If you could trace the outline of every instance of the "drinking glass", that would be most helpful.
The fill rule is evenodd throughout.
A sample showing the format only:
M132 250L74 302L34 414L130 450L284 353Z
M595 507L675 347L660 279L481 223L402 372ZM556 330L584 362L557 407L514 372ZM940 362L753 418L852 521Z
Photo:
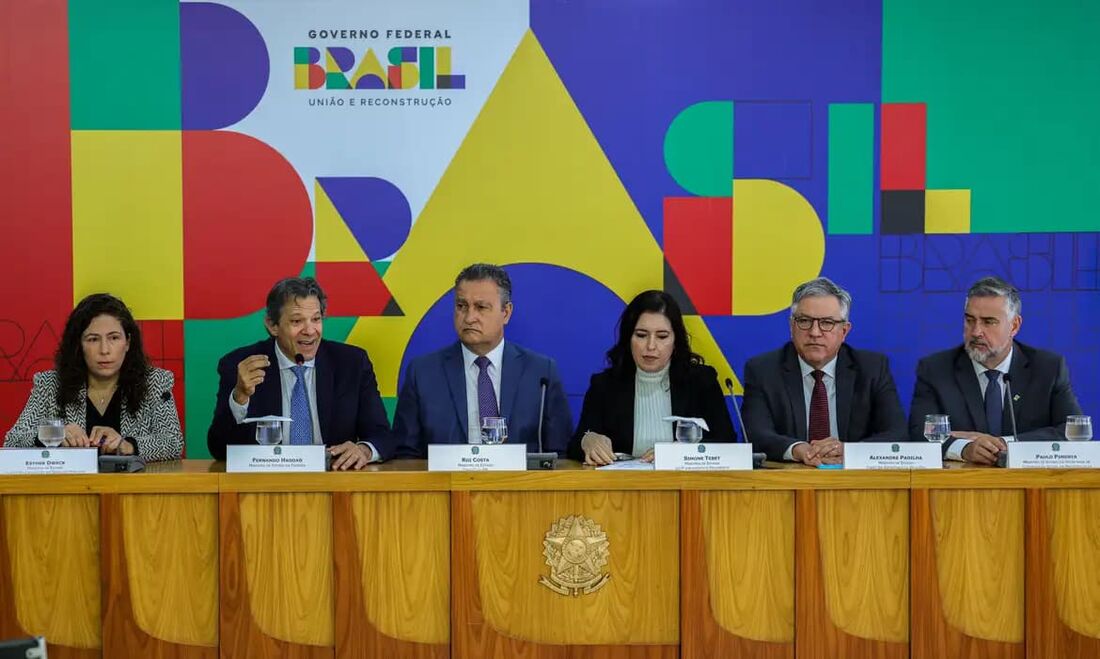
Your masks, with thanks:
M501 417L484 417L482 420L481 433L481 442L484 444L501 444L506 442L508 437L508 432L506 420Z
M1070 415L1067 416L1064 434L1067 441L1088 441L1092 439L1092 427L1090 415Z
M256 443L263 445L275 445L283 443L283 422L267 420L268 421L256 421Z
M692 421L682 421L676 421L675 436L676 441L688 443L699 443L702 439L703 432L701 427Z
M48 418L39 422L37 430L38 439L44 446L52 448L59 446L63 443L65 436L64 420L57 418Z
M949 416L942 414L930 414L925 416L924 427L924 437L931 442L943 443L949 439L951 431Z

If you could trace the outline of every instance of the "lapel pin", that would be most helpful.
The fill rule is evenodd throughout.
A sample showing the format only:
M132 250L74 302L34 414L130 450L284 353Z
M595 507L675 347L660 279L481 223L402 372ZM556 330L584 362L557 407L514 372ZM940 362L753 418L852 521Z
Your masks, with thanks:
M1014 401L1017 402L1020 400L1020 397L1017 393L1013 398Z

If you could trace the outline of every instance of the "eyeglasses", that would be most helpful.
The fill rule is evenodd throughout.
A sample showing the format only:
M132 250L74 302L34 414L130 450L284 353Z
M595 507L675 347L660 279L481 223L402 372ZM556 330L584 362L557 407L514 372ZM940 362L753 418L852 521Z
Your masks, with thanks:
M826 333L830 332L836 327L847 323L849 321L830 318L819 318L804 316L794 316L793 321L798 330L809 331L816 321L820 330Z

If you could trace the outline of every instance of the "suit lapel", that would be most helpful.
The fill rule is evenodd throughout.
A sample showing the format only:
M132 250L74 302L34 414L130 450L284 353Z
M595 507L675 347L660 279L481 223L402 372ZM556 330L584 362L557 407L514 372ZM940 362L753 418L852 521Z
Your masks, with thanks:
M849 427L856 375L856 366L847 349L842 348L839 354L835 371L836 377L836 412L839 437L843 440L849 438Z
M500 412L503 417L510 418L519 386L526 364L522 352L511 343L505 341L502 360L501 373Z
M961 349L955 360L954 375L958 386L961 391L972 421L971 425L979 432L987 433L989 428L985 416L984 401L981 396L981 389L972 363L964 349Z
M464 363L460 346L457 342L453 347L444 354L443 361L443 369L456 413L462 438L464 443L469 441L469 423L466 396L466 384Z
M805 398L801 372L793 345L788 344L784 352L782 377L787 393L789 405L796 437L803 440L808 436L806 424L806 413Z
M1030 371L1028 358L1018 344L1014 343L1011 363L1009 369L1013 398L1010 402L1014 411L1017 422L1021 413L1021 409L1025 401L1024 397L1027 393L1028 389ZM1006 432L1014 428L1006 406L1004 412L1003 427Z
M314 382L319 426L322 440L333 440L337 438L330 437L331 417L334 400L335 376L333 363L326 344L322 339L320 343L314 366Z

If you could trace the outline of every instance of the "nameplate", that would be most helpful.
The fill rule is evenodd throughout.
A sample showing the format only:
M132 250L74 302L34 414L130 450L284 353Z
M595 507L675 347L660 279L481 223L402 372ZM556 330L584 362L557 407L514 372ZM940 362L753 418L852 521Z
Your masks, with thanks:
M844 444L844 469L939 469L943 467L941 444L928 442L852 442Z
M742 443L709 443L659 442L654 445L654 469L659 470L690 471L752 470L752 445Z
M98 448L56 448L0 448L0 474L98 474Z
M476 444L430 444L428 448L428 471L525 471L527 467L526 454L527 448L525 444L500 444L494 445Z
M227 450L226 471L237 473L255 473L294 472L309 473L326 471L326 447L321 445L228 445Z
M1100 468L1100 442L1094 441L1014 441L1007 443L1008 449L1007 467L1012 468Z

